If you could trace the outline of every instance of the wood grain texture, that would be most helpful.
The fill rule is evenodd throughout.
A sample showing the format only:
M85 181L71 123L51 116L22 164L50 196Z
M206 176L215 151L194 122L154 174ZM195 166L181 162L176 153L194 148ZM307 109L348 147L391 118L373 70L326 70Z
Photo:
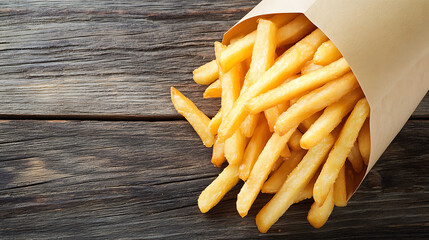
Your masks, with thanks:
M192 80L192 70L213 58L213 41L221 39L222 34L259 2L258 0L208 1L139 1L135 0L85 1L81 0L61 1L19 1L13 0L0 2L0 114L13 115L20 114L39 115L118 115L149 116L175 118L179 117L170 102L168 88L173 85L193 100L208 115L213 116L217 110L220 100L212 99L202 99L203 86L196 85ZM429 117L429 97L427 97L413 115L418 118Z
M336 208L328 223L320 230L313 229L306 221L306 215L312 202L307 201L293 206L266 235L259 234L254 219L257 212L269 199L269 195L260 196L246 218L242 219L235 210L236 195L240 188L234 188L219 205L206 214L199 213L197 202L198 195L221 171L210 164L211 149L205 148L190 126L185 121L161 122L56 121L0 121L0 237L5 238L79 238L187 239L259 239L263 237L269 239L304 239L313 238L346 239L352 238L364 239L380 237L386 239L424 239L429 237L429 148L429 122L424 120L410 120L396 138L368 176L346 208Z

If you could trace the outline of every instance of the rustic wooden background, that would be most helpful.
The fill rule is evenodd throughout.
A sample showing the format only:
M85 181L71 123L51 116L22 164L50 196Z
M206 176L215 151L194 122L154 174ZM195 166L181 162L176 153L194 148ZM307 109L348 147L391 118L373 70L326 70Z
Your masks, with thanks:
M218 109L219 100L201 100L204 87L193 84L191 70L213 58L212 42L221 39L223 33L255 5L259 1L237 0L203 1L71 0L10 0L0 2L0 239L86 238L201 239L240 239L331 238L346 239L353 238L420 239L429 238L429 97L428 94L363 183L346 208L336 208L328 223L320 230L313 229L306 221L306 214L312 202L308 201L293 206L267 234L259 234L254 219L257 212L269 199L269 195L261 195L247 218L242 219L235 211L235 197L240 187L234 188L219 205L207 214L198 213L197 195L221 172L209 163L211 149L206 149L192 129L174 110L169 100L169 87L173 85L193 100L198 101L198 106L210 116Z

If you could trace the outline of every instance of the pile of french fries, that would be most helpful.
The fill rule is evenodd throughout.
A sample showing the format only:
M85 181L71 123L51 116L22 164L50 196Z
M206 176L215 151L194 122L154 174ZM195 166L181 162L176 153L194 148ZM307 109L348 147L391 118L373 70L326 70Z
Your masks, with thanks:
M241 217L246 215L260 192L275 194L272 198L257 214L256 223L260 232L265 233L286 211L293 204L309 198L315 199L306 217L311 225L318 228L324 225L335 206L342 207L347 205L347 200L362 178L369 160L370 148L369 121L369 105L350 67L333 43L302 14L280 14L257 19L257 28L245 36L235 36L227 46L215 41L214 47L216 59L193 71L195 83L209 85L203 94L203 98L221 98L221 108L211 120L175 88L171 87L171 98L176 110L187 119L198 134L206 147L213 147L212 163L219 168L227 161L227 165L219 175L199 196L198 205L202 213L208 212L242 179L244 183L237 197L236 208Z

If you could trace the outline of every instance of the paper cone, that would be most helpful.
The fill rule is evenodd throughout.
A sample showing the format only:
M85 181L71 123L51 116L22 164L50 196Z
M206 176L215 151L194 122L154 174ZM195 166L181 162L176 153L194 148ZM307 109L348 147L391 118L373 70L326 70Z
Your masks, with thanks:
M239 33L247 33L256 28L256 19L263 15L282 13L302 13L327 35L337 47L348 62L368 100L371 109L370 116L371 148L370 160L365 175L368 173L388 146L404 125L429 89L429 26L429 1L421 0L279 0L263 0L232 28L224 36L223 42L228 42L231 37Z

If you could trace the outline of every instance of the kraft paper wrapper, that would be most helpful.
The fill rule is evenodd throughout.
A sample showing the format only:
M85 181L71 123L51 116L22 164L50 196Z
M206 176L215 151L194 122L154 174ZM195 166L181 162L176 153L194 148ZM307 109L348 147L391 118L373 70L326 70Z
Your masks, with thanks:
M231 37L239 33L248 33L256 28L256 19L263 15L282 13L302 13L327 35L331 41L335 44L349 64L363 90L371 108L370 115L371 151L369 162L365 177L388 146L404 125L429 89L429 1L423 0L263 0L232 28L224 36L223 42L228 42Z

